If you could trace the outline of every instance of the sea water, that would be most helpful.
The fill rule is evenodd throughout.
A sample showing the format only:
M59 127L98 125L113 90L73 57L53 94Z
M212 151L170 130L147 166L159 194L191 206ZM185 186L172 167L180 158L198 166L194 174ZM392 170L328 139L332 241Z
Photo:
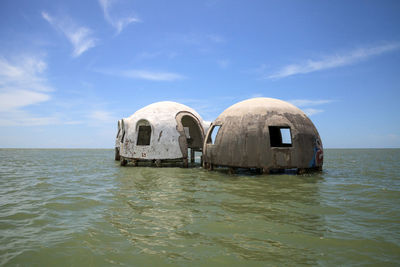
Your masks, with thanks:
M206 171L199 167L187 169L179 168L123 167L113 160L113 150L0 149L0 265L43 266L225 266L370 265L400 265L400 149L325 150L324 172L304 175L254 175L246 173L231 175L223 171Z

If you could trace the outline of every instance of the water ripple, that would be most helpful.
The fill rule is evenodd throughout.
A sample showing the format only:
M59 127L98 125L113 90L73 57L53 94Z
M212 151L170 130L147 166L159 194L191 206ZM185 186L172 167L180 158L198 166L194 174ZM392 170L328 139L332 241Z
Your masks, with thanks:
M321 174L256 176L244 174L232 175L222 172L209 172L199 168L195 169L134 167L120 168L118 163L113 161L113 150L20 150L0 149L0 265L70 265L77 266L118 265L161 266L192 265L234 266L253 265L329 265L400 264L400 216L398 210L400 203L400 177L397 172L400 166L400 150L327 150L325 170Z

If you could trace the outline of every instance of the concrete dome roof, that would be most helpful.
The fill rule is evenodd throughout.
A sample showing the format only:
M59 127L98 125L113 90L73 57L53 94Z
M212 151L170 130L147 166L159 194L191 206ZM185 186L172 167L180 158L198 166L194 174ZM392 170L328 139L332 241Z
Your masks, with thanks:
M129 118L137 117L136 118L143 116L148 120L156 119L157 121L161 118L169 117L175 119L176 114L181 111L187 111L193 114L198 118L201 119L201 117L196 111L189 107L183 104L171 101L163 101L159 102L153 103L142 108L138 110L132 115Z
M245 100L237 103L231 106L224 111L219 117L220 118L227 116L234 116L236 115L241 116L246 113L255 114L264 114L268 112L273 111L280 113L286 113L297 114L307 116L303 111L291 104L287 102L278 99L270 98L258 97L260 98L254 98Z
M295 168L318 168L322 166L322 144L317 130L312 122L303 111L291 104L281 100L270 98L252 98L235 104L228 108L217 117L207 134L203 150L204 162L213 165L250 168L276 169Z

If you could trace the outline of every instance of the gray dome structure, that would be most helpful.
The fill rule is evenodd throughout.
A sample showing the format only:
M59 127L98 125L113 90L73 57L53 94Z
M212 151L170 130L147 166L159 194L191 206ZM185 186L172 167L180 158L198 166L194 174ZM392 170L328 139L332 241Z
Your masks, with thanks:
M203 150L203 167L211 170L215 166L221 166L233 168L255 168L266 173L274 170L297 169L299 173L309 170L322 170L323 160L323 147L318 131L312 122L303 111L291 104L277 99L269 98L253 98L235 104L225 110L211 125L206 135Z

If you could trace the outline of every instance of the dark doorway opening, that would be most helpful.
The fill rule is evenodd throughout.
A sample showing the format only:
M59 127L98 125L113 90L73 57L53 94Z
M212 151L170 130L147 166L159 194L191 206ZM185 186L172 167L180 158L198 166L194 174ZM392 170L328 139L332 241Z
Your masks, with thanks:
M195 163L196 159L198 159L200 164L202 161L202 151L203 147L204 133L203 128L198 119L192 114L188 112L181 112L177 114L176 119L178 124L178 128L181 134L180 141L180 145L184 160L184 164L186 167L189 162L189 158L191 163ZM196 158L196 152L201 153Z

